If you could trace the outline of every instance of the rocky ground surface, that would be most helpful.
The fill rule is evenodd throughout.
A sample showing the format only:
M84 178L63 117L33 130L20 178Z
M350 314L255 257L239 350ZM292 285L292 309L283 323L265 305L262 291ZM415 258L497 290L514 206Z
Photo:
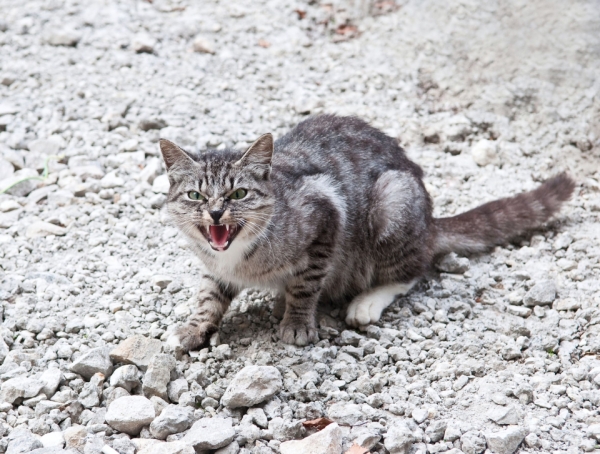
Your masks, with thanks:
M0 191L25 177L40 176L12 186L0 199L0 453L251 453L340 454L356 443L372 453L573 453L594 451L600 438L600 245L600 4L596 0L479 2L474 0L378 2L369 16L356 21L340 2L179 0L77 2L0 0ZM449 257L407 297L397 299L378 324L356 332L343 325L340 308L323 308L319 315L320 343L304 348L280 344L270 296L249 289L237 298L208 349L177 356L163 347L170 330L187 317L201 267L162 211L168 185L158 153L157 138L164 137L190 148L243 146L269 130L278 136L307 115L321 112L359 115L400 140L412 158L423 166L438 216L456 213L491 199L529 189L560 170L567 170L578 180L578 190L557 221L526 238L479 257ZM313 435L302 423L321 416L336 422Z

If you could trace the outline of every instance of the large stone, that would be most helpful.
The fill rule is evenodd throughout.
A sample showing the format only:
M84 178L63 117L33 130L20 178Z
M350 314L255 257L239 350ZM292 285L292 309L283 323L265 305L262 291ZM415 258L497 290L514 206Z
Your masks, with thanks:
M229 418L227 419L215 417L216 418L204 418L197 421L191 428L182 440L184 442L193 446L197 451L218 449L230 443L235 436L235 431L232 426L232 420Z
M11 176L0 181L0 191L6 191L6 193L14 196L23 197L27 196L30 193L40 184L39 173L33 169L26 168L17 171Z
M433 444L443 439L445 433L447 429L447 421L443 420L435 420L437 421L432 421L425 431L427 436L428 436Z
M163 410L159 416L154 419L150 425L150 432L155 438L164 440L168 435L179 433L189 428L192 423L193 409L190 407L183 407L174 405L170 405Z
M137 53L152 53L156 44L156 39L155 39L146 33L141 33L136 35L132 41L131 46L133 50Z
M193 42L193 51L200 53L205 53L214 54L215 50L214 45L211 41L206 38L202 36L197 36Z
M158 354L153 356L143 379L142 391L147 397L156 396L160 397L163 399L167 399L167 386L170 380L171 371L176 367L176 360L172 355L166 354Z
M513 454L517 449L527 434L526 430L518 426L511 426L506 429L498 432L489 432L484 434L487 441L488 448L493 452L499 454Z
M303 427L301 421L293 421L288 419L284 419L280 417L274 417L268 424L268 430L272 435L274 440L286 441L298 438L303 434Z
M229 408L248 407L252 407L269 399L279 392L283 385L281 373L275 367L269 366L259 366L253 365L247 366L238 372L227 388L221 400L222 404Z
M25 235L28 238L32 238L43 237L51 235L59 236L63 236L67 233L67 229L51 223L43 221L38 221L31 224L27 229Z
M553 280L546 280L536 284L528 291L523 300L524 306L551 305L556 298L556 286Z
M482 139L477 142L473 147L471 151L472 157L476 164L483 167L492 163L496 161L497 157L497 146L495 142L490 140Z
M40 440L44 448L54 447L58 447L62 448L65 443L64 435L60 432L50 432L50 433L43 435Z
M59 28L51 31L46 37L47 43L53 46L64 46L71 47L77 45L81 38L81 33L75 30L66 28Z
M485 451L486 446L486 442L484 438L480 432L476 431L468 431L461 436L461 448L465 454L480 454Z
M519 417L516 410L513 405L503 407L503 406L496 407L490 410L487 415L491 420L500 425L511 425L518 424L519 420Z
M168 194L170 186L169 180L167 175L163 174L156 177L153 182L152 188L153 192L157 193Z
M172 402L178 403L181 396L185 392L189 391L189 387L188 382L183 378L181 378L170 382L167 386L168 398Z
M137 435L144 426L148 425L154 420L155 416L154 406L150 400L142 396L126 396L114 400L110 405L105 417L106 422L117 431L124 432L130 435Z
M114 371L110 379L110 385L114 387L120 387L126 390L131 393L134 388L138 387L141 383L139 375L140 375L139 371L136 366L132 365L126 365L118 368Z
M139 335L135 335L123 341L114 349L110 353L110 358L114 361L128 364L132 364L145 371L154 355L161 352L162 348L162 344L159 340Z
M367 416L361 411L361 405L344 402L339 402L332 405L328 409L328 414L331 419L341 425L348 426L353 426L365 420Z
M406 422L400 420L395 422L388 429L384 443L385 448L392 454L408 454L409 451L412 445L416 440L413 432Z
M8 447L5 454L24 454L29 453L38 448L43 448L43 445L39 438L32 434L30 430L22 428L17 428L8 437Z
M53 396L58 388L63 378L62 372L57 368L51 368L53 369L48 369L41 374L40 380L43 384L42 393L49 397Z
M44 383L39 380L23 376L19 376L6 381L1 385L0 398L0 402L5 402L13 404L20 398L28 399L37 396L44 386Z
M83 388L79 395L79 401L84 407L89 408L93 408L99 406L100 402L100 398L102 394L103 385L105 377L102 373L95 373L91 378L89 382L84 384Z
M302 440L292 440L284 442L280 446L280 450L281 454L340 454L342 447L342 432L338 424L332 423L320 431Z
M99 347L90 350L76 359L70 367L70 370L81 375L88 381L95 373L102 373L105 377L109 377L112 370L112 364L107 349L103 347Z
M78 425L74 425L64 430L63 434L65 441L67 449L73 449L80 452L83 452L87 435L87 431L84 426Z

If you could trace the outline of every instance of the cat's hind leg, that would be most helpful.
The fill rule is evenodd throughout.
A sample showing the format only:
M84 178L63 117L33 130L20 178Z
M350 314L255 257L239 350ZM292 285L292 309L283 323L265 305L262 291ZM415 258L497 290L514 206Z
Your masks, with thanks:
M384 309L388 307L394 300L397 295L404 295L416 284L417 278L407 283L390 284L373 288L366 291L354 298L347 309L346 322L349 326L357 327L376 323L380 318Z

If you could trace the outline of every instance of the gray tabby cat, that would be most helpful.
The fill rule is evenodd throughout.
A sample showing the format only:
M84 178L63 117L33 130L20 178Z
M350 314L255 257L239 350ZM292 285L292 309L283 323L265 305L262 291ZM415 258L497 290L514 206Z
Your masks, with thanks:
M409 160L395 140L357 118L323 115L307 119L274 143L271 134L263 135L243 153L235 150L210 150L202 154L187 152L167 140L161 140L160 145L170 181L168 210L176 225L188 238L193 249L208 271L202 276L196 311L185 325L177 329L170 342L189 350L201 346L218 326L233 297L244 287L268 288L278 295L276 308L282 318L279 333L283 342L302 345L317 341L316 312L319 301L350 302L345 321L354 327L375 323L396 295L406 294L428 269L437 256L453 251L465 253L477 252L502 243L548 220L572 194L575 184L566 174L559 174L533 191L483 205L458 216L434 220L431 199L423 184L421 168Z

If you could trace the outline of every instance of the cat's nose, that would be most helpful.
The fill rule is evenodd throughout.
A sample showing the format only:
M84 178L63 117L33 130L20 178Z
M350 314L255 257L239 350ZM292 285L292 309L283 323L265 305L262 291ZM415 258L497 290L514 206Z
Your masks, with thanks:
M223 215L224 210L220 209L222 210L212 210L208 212L216 224L218 224L222 215Z

